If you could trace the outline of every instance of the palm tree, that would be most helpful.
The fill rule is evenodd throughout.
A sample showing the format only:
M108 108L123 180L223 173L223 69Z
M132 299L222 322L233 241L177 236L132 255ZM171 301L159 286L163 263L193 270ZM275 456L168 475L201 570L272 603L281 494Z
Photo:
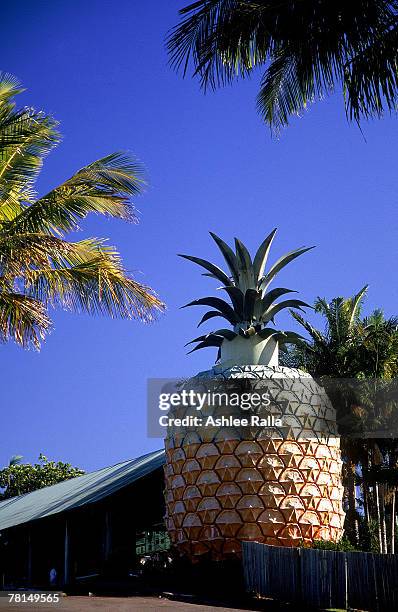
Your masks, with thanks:
M391 380L398 376L398 317L385 318L382 310L376 309L370 316L363 319L358 327L358 332L360 341L359 346L360 353L358 359L362 366L364 375L374 378L381 378L385 380Z
M357 360L356 356L358 336L357 332L363 303L368 288L366 284L358 293L350 298L337 297L329 302L324 298L318 297L314 305L315 311L323 316L325 320L325 329L321 331L317 329L307 321L297 312L291 311L292 317L306 330L310 337L310 342L301 342L291 355L287 357L290 361L296 360L298 367L303 367L315 376L327 376L337 378L353 378L357 376Z
M238 78L251 76L257 67L265 67L257 99L257 107L264 120L276 131L288 124L290 115L301 113L313 100L325 98L337 86L343 90L347 117L356 121L373 116L380 116L384 109L396 110L398 87L397 61L398 57L398 2L385 0L356 0L344 1L318 0L283 0L276 2L269 0L198 0L179 11L183 19L171 32L167 40L172 65L187 72L191 61L203 88L217 88Z
M334 378L331 387L338 410L338 417L342 430L342 448L344 463L347 508L348 506L346 529L354 543L358 545L359 517L357 509L356 486L361 485L366 520L369 525L373 519L377 520L379 547L380 552L387 552L385 510L386 499L392 499L392 523L395 519L395 498L391 493L390 498L385 495L384 474L377 467L386 463L393 454L390 441L382 438L351 437L354 428L359 427L364 431L370 430L374 433L377 429L392 432L396 425L396 393L382 381L392 381L398 375L398 321L396 317L386 319L381 310L375 310L369 317L360 318L367 285L351 298L336 298L328 302L323 298L318 298L315 303L315 311L323 315L326 328L322 331L317 329L296 312L291 311L292 316L309 333L310 341L301 342L283 354L283 364L306 369L315 376ZM349 381L343 381L340 390L337 379L361 379L360 386L353 384L353 391L362 401L351 402ZM388 401L388 391L394 400ZM392 530L391 543L395 539Z
M38 348L51 326L49 308L58 306L79 312L108 314L113 317L136 318L149 322L164 306L151 289L139 283L127 274L117 251L102 239L93 238L72 242L65 239L65 233L80 229L80 222L91 212L136 222L136 216L129 198L140 193L143 186L142 168L134 159L123 153L114 153L84 167L66 181L39 199L33 189L46 155L59 141L55 120L30 108L16 109L13 99L21 90L15 77L0 73L0 341L13 339L22 346Z

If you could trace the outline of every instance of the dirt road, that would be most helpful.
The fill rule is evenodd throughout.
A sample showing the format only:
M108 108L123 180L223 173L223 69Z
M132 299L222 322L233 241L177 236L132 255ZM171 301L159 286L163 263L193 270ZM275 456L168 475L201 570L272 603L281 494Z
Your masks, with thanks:
M125 598L113 597L86 597L70 596L61 598L59 603L55 604L43 603L9 603L7 597L0 597L0 610L7 610L17 612L35 610L43 612L110 612L116 610L120 612L136 612L157 611L161 612L165 611L172 612L226 612L234 610L236 612L245 612L238 608L228 608L203 605L191 604L169 600L164 598L146 597L129 597Z

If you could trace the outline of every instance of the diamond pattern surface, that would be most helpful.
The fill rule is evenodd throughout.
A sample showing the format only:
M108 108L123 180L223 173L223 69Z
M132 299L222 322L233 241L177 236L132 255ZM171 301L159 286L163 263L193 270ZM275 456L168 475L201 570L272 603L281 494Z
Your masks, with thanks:
M207 553L216 561L240 554L242 540L249 540L282 546L295 546L318 539L337 541L342 537L345 514L342 507L343 488L341 481L342 464L334 410L324 392L308 374L287 368L263 366L238 366L219 373L216 368L195 378L240 378L245 377L271 380L288 379L292 382L290 388L283 387L277 400L284 403L284 421L289 426L283 433L275 427L254 430L252 439L242 439L241 431L229 428L209 428L202 431L174 432L171 428L165 441L166 453L165 478L166 523L173 545L183 554L194 560Z

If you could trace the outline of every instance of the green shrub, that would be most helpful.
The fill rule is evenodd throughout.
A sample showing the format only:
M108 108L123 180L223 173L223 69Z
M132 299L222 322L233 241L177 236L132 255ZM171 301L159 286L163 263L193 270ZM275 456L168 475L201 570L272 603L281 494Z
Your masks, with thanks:
M351 552L359 550L353 546L345 536L337 543L328 541L318 540L313 542L311 548L325 550L329 550L347 552Z

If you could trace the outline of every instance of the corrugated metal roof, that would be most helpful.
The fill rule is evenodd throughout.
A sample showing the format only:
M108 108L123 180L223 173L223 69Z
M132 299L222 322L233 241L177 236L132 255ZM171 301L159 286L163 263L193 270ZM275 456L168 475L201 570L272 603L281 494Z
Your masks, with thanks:
M165 455L162 449L131 460L108 467L26 494L0 502L0 531L10 527L25 523L88 504L96 502L110 495L154 471L165 463Z

